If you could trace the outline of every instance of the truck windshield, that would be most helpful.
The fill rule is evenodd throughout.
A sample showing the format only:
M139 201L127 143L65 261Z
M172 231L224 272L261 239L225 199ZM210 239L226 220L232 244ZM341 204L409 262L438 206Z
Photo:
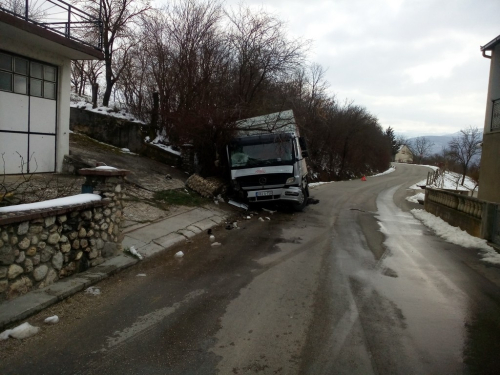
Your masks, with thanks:
M229 146L229 150L231 167L255 167L279 165L288 165L293 164L293 154L292 139L276 142L270 142L253 144L239 143L237 142L233 143Z

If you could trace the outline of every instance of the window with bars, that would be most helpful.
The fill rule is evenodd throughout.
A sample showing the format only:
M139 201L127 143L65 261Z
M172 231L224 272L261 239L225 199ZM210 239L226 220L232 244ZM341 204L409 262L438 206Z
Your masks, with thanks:
M491 126L491 131L493 131L500 130L500 99L498 99L493 101L492 115Z
M4 52L0 52L0 90L18 94L34 96L49 99L56 100L57 67L25 58L9 54Z

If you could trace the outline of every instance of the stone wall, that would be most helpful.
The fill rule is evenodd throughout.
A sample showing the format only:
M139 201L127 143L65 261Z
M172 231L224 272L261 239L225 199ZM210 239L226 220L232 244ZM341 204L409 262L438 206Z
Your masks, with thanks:
M122 186L124 171L116 171L112 174L102 175L103 171L87 169L87 181L104 200L68 206L0 214L0 300L10 299L35 289L42 288L66 277L102 263L104 259L119 254L122 250L122 237L120 227L123 209L122 198Z

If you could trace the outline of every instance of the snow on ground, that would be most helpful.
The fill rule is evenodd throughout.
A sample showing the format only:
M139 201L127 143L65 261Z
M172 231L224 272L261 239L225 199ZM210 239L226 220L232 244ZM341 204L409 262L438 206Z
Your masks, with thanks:
M392 165L389 169L381 173L375 175L369 176L367 177L376 177L388 174L393 172L397 169L393 166Z
M150 141L149 135L145 138L145 142L164 150L176 155L180 156L182 152L173 149L171 145L167 145L164 143L168 143L168 139L166 135L164 128L157 136L153 141Z
M417 203L418 204L420 199L421 200L424 201L425 199L425 194L423 193L417 193L416 195L408 197L406 197L406 200L413 203Z
M97 170L118 170L117 168L110 166L99 166L94 168Z
M87 203L95 201L101 201L101 196L94 194L79 194L77 195L38 202L33 203L10 206L4 207L0 207L0 213L14 212L30 210L50 208L62 206L68 206L70 205Z
M3 331L0 335L0 340L6 340L10 337L12 337L18 339L22 339L27 338L34 335L38 333L39 329L39 327L35 327L31 325L27 322L24 323L12 329L10 329Z
M135 116L123 110L116 110L112 108L104 106L100 106L92 109L92 104L85 101L79 101L77 102L71 102L70 107L82 109L88 111L105 115L129 121L138 123L145 124L144 122L139 120L135 118Z
M335 182L336 181L330 181L328 182L322 182L310 183L308 184L309 188L313 189L314 188L321 185L328 184Z
M457 227L453 227L440 218L433 215L421 209L414 209L410 212L425 225L434 231L439 236L449 242L465 247L479 249L483 261L495 264L500 264L500 254L487 244L486 240L475 237L470 235L466 232Z
M466 176L463 187L460 183L461 181L461 175L450 171L446 171L443 176L443 177L438 179L436 183L428 186L432 188L439 188L452 190L463 191L474 191L475 188L476 192L478 189L475 182L467 176ZM409 189L420 189L419 185L420 186L426 185L427 179L425 179L411 186Z
M137 154L132 152L128 149L126 148L122 148L118 147L99 141L84 134L75 132L71 132L71 133L76 134L81 137L85 137L93 141L106 146L117 150L123 153L134 155L139 155Z

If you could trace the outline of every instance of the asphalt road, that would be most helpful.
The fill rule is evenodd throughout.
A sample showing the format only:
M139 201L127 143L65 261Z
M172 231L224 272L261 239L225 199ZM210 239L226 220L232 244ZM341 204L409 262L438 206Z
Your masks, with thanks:
M101 295L80 293L30 319L30 323L43 327L39 334L23 341L10 340L0 343L0 374L408 374L498 373L500 362L500 270L483 263L475 250L446 243L420 224L408 211L419 206L406 201L407 187L427 176L425 167L400 165L395 172L381 177L322 185L311 192L321 203L307 207L304 213L261 213L272 220L239 220L240 229L226 230L222 227L213 231L221 247L211 247L207 235L200 235L191 242L168 251L98 284ZM62 319L57 325L43 326L43 318L55 314ZM181 261L172 256L178 249L186 254Z

